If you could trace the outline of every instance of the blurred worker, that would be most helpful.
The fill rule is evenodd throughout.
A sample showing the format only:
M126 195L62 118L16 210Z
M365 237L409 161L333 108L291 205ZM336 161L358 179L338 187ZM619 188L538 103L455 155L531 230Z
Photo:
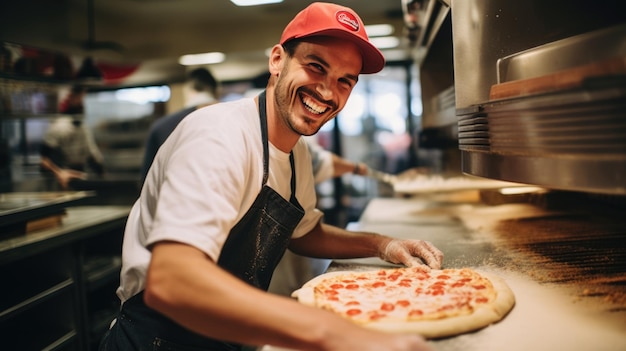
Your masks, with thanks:
M145 145L145 151L141 174L142 184L148 171L159 148L184 117L190 113L201 107L207 106L218 102L219 92L219 83L208 69L204 68L197 68L188 73L183 89L185 104L183 109L170 115L158 119L150 128Z
M40 164L42 171L52 173L61 188L65 190L70 188L72 180L85 179L89 170L100 176L104 174L104 166L103 157L95 141L92 133L82 122L84 110L83 101L86 90L81 86L74 86L60 105L60 112L71 116L59 117L52 122L44 135L42 144L40 148Z

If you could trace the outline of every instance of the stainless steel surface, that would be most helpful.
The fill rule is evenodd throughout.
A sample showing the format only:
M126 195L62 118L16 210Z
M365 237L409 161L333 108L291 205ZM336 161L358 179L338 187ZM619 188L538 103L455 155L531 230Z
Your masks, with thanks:
M623 117L626 110L626 86L619 82L606 84L572 91L527 97L499 103L482 105L481 110L459 117L459 145L462 157L462 170L468 174L514 182L527 183L555 189L626 195L626 121Z
M454 66L456 101L456 108L461 109L488 101L490 87L497 83L497 60L541 45L599 29L626 22L626 13L623 2L611 0L599 0L592 3L582 0L555 0L549 1L539 0L519 1L497 0L453 0L451 5L454 54ZM570 60L562 57L559 59Z
M452 1L453 30L456 103L459 131L458 136L462 159L461 171L477 176L541 186L545 188L611 194L626 194L626 118L626 81L622 75L616 73L597 77L582 76L580 85L573 87L555 81L552 87L550 74L565 68L578 68L582 65L599 65L612 55L623 55L625 43L626 13L619 2L606 0L595 2L592 7L585 1L534 1L514 2L499 0ZM522 78L545 79L550 89L533 94L489 100L491 87L498 83L498 62L500 58L501 79L505 81ZM568 8L568 16L562 16L563 8ZM521 84L517 89L527 89Z
M35 219L45 216L61 212L67 207L83 200L93 195L93 193L85 191L69 191L65 192L24 192L0 193L0 227L6 226L23 221Z
M626 173L626 167L622 161L616 166L615 160L600 158L592 158L582 161L578 159L564 158L549 158L518 156L507 156L477 152L462 152L463 171L468 173L496 179L502 179L514 182L525 182L554 189L569 190L573 189L601 194L626 194L626 185L624 181Z
M130 211L131 206L75 206L67 209L65 218L60 226L40 230L24 235L15 236L8 238L0 238L0 263L7 263L22 258L27 255L40 252L72 241L78 238L88 238L95 232L101 232L106 228L117 229L123 226Z
M497 83L502 83L517 80L537 77L596 61L601 61L612 58L626 56L626 24L619 25L594 31L552 42L498 59L497 64Z

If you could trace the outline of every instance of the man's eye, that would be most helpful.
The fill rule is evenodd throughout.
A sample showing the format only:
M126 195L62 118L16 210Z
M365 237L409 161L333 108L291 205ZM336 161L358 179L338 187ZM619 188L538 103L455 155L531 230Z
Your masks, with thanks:
M323 72L324 69L323 68L320 64L314 63L310 63L310 66L315 69L315 70L319 72Z
M352 88L353 86L353 82L351 80L347 79L340 79L339 82L345 86L349 88Z

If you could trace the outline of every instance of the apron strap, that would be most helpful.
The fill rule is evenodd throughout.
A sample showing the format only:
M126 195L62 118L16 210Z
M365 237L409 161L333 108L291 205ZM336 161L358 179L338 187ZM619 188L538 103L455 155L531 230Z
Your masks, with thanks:
M263 143L263 157L264 155L263 164L264 169L263 172L263 176L262 185L265 185L267 182L269 174L269 160L268 131L267 124L266 101L265 89L258 97L259 108L259 112L261 125L261 131Z
M290 201L292 204L296 204L301 207L295 195L296 191L296 180L295 167L295 163L293 153L291 150L290 155L290 161L292 173L291 176L291 194Z
M266 91L264 90L258 95L259 111L263 144L263 152L264 156L263 167L264 167L262 185L266 185L269 174L269 155L267 119L266 106ZM290 153L290 162L292 175L291 176L291 193L290 202L299 205L295 195L296 189L296 185L295 164L292 150Z

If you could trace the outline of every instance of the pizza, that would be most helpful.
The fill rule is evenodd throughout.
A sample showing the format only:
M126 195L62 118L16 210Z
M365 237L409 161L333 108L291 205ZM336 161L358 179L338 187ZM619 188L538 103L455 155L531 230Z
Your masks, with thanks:
M368 271L337 271L325 273L312 279L291 295L302 303L331 311L365 327L390 332L411 332L418 333L427 338L440 338L465 333L479 329L501 320L514 306L515 296L504 280L497 276L468 268L454 269L432 270L426 267L412 267L410 268L393 268Z

